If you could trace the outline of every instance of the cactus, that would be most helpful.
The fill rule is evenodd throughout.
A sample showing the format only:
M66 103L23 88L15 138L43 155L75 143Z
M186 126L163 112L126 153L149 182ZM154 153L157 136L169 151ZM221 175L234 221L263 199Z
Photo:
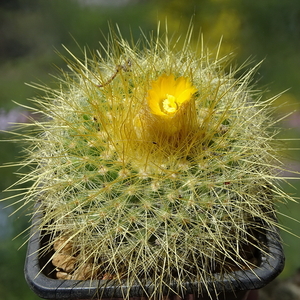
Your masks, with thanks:
M87 280L94 279L105 279L132 286L137 282L143 286L150 281L154 283L153 295L161 295L161 291L175 282L178 295L184 294L184 282L208 282L214 273L219 272L221 276L235 269L253 268L257 263L253 254L258 249L264 251L264 246L257 237L257 232L276 231L275 208L276 201L285 201L288 197L275 183L280 178L276 138L277 130L273 128L272 103L275 98L261 101L261 94L250 85L258 65L243 73L241 68L231 68L229 57L214 58L201 47L193 50L189 47L190 29L181 49L167 37L144 38L145 48L130 44L120 36L113 34L104 51L80 60L67 50L72 59L66 59L71 72L63 72L58 90L35 84L46 95L33 100L32 111L44 118L36 118L32 124L27 124L23 139L30 143L26 149L28 156L22 164L32 168L18 183L33 182L24 197L24 203L35 204L34 212L43 215L38 229L51 236L51 244L44 246L43 251L55 250L52 260L59 270L58 278Z

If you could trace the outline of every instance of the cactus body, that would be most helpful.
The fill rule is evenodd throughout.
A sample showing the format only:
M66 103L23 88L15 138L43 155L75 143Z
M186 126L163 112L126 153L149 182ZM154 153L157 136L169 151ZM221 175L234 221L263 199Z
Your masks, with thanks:
M34 166L31 172L21 180L35 182L25 196L25 202L39 203L38 210L43 216L40 228L52 237L52 242L46 250L53 246L57 253L69 257L60 278L79 279L111 279L128 284L154 282L153 296L175 282L178 287L177 294L184 293L184 282L206 282L215 271L223 274L239 268L252 268L256 263L253 253L263 247L254 232L276 229L274 202L285 195L273 184L276 177L273 122L268 114L271 100L263 101L249 85L255 68L237 78L237 72L231 69L225 72L223 59L210 59L206 54L194 52L186 45L179 51L160 39L149 39L149 48L140 50L120 38L109 45L106 57L98 56L90 60L68 62L72 72L61 79L61 89L54 90L44 87L47 96L34 100L40 106L34 110L45 115L45 120L36 120L33 124L35 131L30 137L29 157L25 163Z

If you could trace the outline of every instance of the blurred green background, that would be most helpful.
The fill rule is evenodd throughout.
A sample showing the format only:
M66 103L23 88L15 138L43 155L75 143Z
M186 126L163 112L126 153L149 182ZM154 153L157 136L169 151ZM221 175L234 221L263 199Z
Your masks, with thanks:
M270 97L284 90L290 89L273 104L278 107L277 113L279 117L289 112L295 111L292 115L280 122L278 126L285 127L284 138L300 138L300 0L266 0L262 1L244 0L126 0L64 0L60 1L32 0L1 0L0 5L0 130L9 130L8 122L23 121L27 109L18 107L12 100L26 105L30 99L39 93L23 83L42 82L54 86L55 79L48 74L58 74L57 67L65 69L65 63L55 52L66 54L62 44L78 55L83 57L77 45L99 50L99 41L104 43L108 28L108 22L118 24L125 38L131 35L137 40L140 36L140 27L146 33L156 29L158 20L163 23L167 20L169 32L185 32L192 17L195 30L204 33L204 43L214 51L221 37L223 38L221 53L226 54L232 51L236 53L235 63L239 65L251 56L254 62L264 61L256 76L258 89L267 90L266 96ZM14 207L3 209L9 202L0 203L0 298L5 300L38 299L27 286L24 279L23 268L26 246L19 248L26 240L26 235L12 239L28 226L26 212L19 212L8 218ZM286 233L281 233L285 243L286 267L280 278L291 276L300 266L300 240ZM22 146L17 143L3 142L0 146L0 165L16 160L21 156L20 151ZM17 172L18 168L0 168L0 190L2 191L18 178L12 172ZM287 167L300 172L299 150L285 152ZM280 206L280 211L299 220L300 208L296 203ZM300 224L280 216L280 222L291 229L296 235L300 235ZM299 180L294 180L295 189L282 182L284 189L295 196L299 197ZM299 141L289 142L288 147L299 147ZM8 134L0 133L0 139L5 140ZM9 196L8 192L0 194L1 198Z

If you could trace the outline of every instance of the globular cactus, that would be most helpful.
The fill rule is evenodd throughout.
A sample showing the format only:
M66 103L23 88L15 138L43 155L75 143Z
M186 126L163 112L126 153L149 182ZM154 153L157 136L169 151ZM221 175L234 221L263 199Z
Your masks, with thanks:
M218 271L221 275L240 268L252 268L257 263L252 253L264 246L257 237L257 231L276 231L274 203L288 198L274 183L279 178L275 134L270 116L272 99L262 101L261 94L250 86L256 67L240 75L241 69L229 68L228 58L214 59L202 49L189 49L190 31L181 50L168 38L150 38L144 40L146 46L132 45L113 34L104 56L99 52L90 59L79 60L69 52L73 58L67 62L72 72L64 74L60 89L35 86L45 92L45 96L33 100L35 107L31 109L46 118L38 119L28 126L33 133L23 135L29 141L28 158L23 164L33 168L19 183L33 181L24 198L26 203L35 203L35 212L42 214L40 230L51 236L51 242L44 250L54 249L53 264L57 266L59 278L74 279L113 279L120 284L125 283L131 286L137 283L144 285L151 281L155 287L152 295L160 295L162 290L174 283L178 288L175 292L179 294L183 291L185 282L206 282Z

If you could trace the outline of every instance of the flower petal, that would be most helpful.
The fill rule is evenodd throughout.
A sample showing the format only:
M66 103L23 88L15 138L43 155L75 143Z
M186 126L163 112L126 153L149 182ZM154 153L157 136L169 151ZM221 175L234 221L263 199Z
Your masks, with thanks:
M175 78L174 74L167 75L163 73L157 80L152 82L152 88L148 92L148 105L152 114L167 117L171 117L176 114L182 104L191 100L192 96L197 90L191 83L188 78L182 77Z

